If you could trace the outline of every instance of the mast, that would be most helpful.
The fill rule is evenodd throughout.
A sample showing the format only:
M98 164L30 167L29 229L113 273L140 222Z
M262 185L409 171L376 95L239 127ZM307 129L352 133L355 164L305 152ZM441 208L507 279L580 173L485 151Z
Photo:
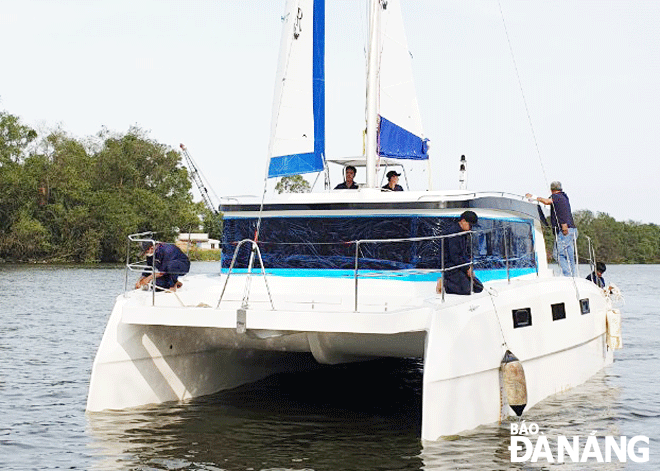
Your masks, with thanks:
M376 171L378 147L377 137L378 119L378 99L379 77L379 63L380 11L380 0L370 0L370 21L368 51L366 106L367 125L366 142L366 183L368 188L375 188L376 184Z

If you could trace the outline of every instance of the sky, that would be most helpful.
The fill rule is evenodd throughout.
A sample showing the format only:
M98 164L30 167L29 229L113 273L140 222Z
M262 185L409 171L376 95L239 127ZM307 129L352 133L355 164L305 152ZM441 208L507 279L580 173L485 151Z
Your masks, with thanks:
M468 190L549 196L550 181L561 180L574 209L606 213L618 220L660 224L657 181L660 171L660 0L592 0L570 1L484 0L401 0L425 136L430 139L432 189L457 189L460 155L468 157ZM176 149L184 142L214 195L260 195L263 191L284 0L3 0L0 12L0 41L3 61L0 77L0 108L43 134L58 129L80 140L96 135L104 129L123 134L133 125L147 132L150 138ZM326 92L327 100L326 139L329 158L361 155L364 123L364 55L366 10L362 0L327 0ZM426 176L427 167L411 170L411 177ZM337 170L332 170L333 185L342 181Z

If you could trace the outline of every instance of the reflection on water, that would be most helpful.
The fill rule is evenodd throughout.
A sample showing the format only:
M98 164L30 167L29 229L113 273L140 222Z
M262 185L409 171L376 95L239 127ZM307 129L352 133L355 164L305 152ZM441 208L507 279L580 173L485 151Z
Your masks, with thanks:
M586 383L567 392L552 396L524 413L522 419L511 417L499 424L486 425L452 438L433 442L424 442L422 456L425 470L467 470L486 469L490 470L533 469L548 469L549 464L544 458L536 462L512 463L509 447L511 440L511 423L522 425L521 419L527 426L533 423L537 424L541 433L548 437L552 453L556 456L556 441L558 435L572 436L581 436L582 444L594 429L598 438L607 435L619 436L621 432L616 425L616 407L619 391L609 385L606 373L600 373ZM565 470L603 469L607 470L622 469L620 464L596 463L593 459L586 463L571 463L555 464ZM532 444L536 443L535 437L529 434Z
M419 363L412 360L380 360L371 363L321 368L313 372L277 375L257 383L182 404L168 404L119 412L88 414L88 425L96 455L103 457L97 464L97 469L146 469L337 470L382 470L545 469L549 464L542 459L537 463L510 463L510 422L488 425L466 433L434 442L421 442L419 438L421 422L421 376ZM594 429L599 437L622 435L617 425L619 390L608 385L606 373L601 373L585 384L569 392L553 396L525 413L523 417L528 425L535 422L553 445L558 435L587 437ZM622 469L620 464L566 463L560 469Z
M344 469L421 469L420 448L421 373L418 361L392 359L359 364L324 367L312 372L276 375L256 383L208 397L193 400L183 405L164 405L114 413L88 414L88 425L94 440L91 446L105 458L97 464L100 469L126 469L132 466L147 466L151 469Z

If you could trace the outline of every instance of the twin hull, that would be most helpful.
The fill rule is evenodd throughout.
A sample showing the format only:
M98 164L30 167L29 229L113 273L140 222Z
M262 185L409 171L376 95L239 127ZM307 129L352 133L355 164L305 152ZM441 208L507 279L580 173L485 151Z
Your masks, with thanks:
M320 278L268 277L268 286L274 295L272 305L262 276L232 275L219 307L218 301L227 276L186 276L184 287L175 294L134 291L117 298L94 363L87 406L88 411L125 408L203 396L248 383L278 372L303 370L315 363L333 364L382 357L423 357L422 439L432 440L496 421L509 412L501 386L500 363L507 348L524 364L529 408L547 396L580 384L613 360L605 339L607 302L602 290L584 279L551 276L546 270L507 281L489 281L484 292L468 296L436 295L434 282L370 279L360 281L360 301L356 312L352 278ZM243 296L246 281L251 283L249 306L245 307ZM350 293L343 297L332 293Z

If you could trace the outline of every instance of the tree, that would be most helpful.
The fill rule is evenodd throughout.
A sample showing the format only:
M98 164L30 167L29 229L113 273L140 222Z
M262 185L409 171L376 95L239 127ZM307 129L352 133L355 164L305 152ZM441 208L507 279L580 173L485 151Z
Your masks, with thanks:
M2 113L0 117L0 217L0 258L21 260L38 259L69 261L93 261L116 262L124 260L127 234L153 230L159 240L172 241L179 228L197 227L201 224L199 206L192 201L190 180L177 152L148 138L147 134L137 128L132 128L125 134L102 133L98 136L102 141L91 147L58 131L45 137L40 145L35 146L32 155L26 155L26 146L36 138L36 133L21 125L17 118Z
M202 205L201 213L202 213L203 224L203 228L204 232L209 234L209 238L218 240L222 240L223 216L221 213L216 214L209 210L209 209Z
M22 204L30 201L31 192L37 188L32 180L32 175L27 175L21 165L25 155L27 146L37 137L35 131L27 126L21 124L18 117L0 111L0 237L8 233L13 222L17 221Z
M180 154L168 147L151 140L139 129L132 127L126 135L109 137L96 157L96 172L92 187L97 195L92 214L101 237L102 261L118 260L125 249L126 236L131 233L154 231L158 240L171 241L180 228L196 227L200 225L197 206L192 202L191 185L187 172L181 164Z
M0 111L0 167L10 162L18 163L21 159L28 144L29 144L38 137L36 131L29 127L21 124L18 117Z
M22 210L12 225L8 235L1 241L0 250L11 253L16 257L20 259L33 259L41 257L48 253L50 246L48 230L38 221L33 218L27 210Z
M311 191L310 184L300 175L294 175L282 177L275 187L275 189L279 194L284 193L307 193Z

